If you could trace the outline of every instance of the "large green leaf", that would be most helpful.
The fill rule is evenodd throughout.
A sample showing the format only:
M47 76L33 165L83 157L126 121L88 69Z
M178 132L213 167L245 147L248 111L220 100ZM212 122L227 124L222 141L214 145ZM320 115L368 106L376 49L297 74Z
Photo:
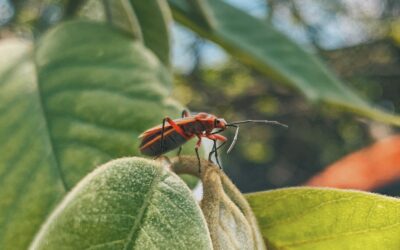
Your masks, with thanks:
M134 38L138 40L142 40L143 38L142 31L136 16L131 5L130 6L129 0L103 0L104 9L106 18L108 22L117 28L122 30L129 34Z
M265 241L269 249L285 249L289 250L296 249L354 249L373 250L378 249L393 250L400 249L400 200L398 199L364 192L329 189L297 188L288 188L279 190L249 194L247 198L259 223Z
M31 239L48 212L64 192L57 167L55 155L52 150L48 132L42 112L35 79L34 65L28 59L28 54L31 49L29 45L17 40L8 40L0 43L0 159L0 249L24 249Z
M43 38L35 50L24 44L14 45L15 41L2 42L0 49L0 147L2 151L0 155L0 249L23 249L28 245L35 232L51 209L63 194L97 165L118 157L138 154L138 135L144 130L159 123L164 116L178 117L181 107L169 98L171 83L170 74L152 53L140 43L106 25L81 21L66 23L51 30Z
M152 161L138 158L125 158L112 161L98 168L81 181L65 198L49 218L32 245L31 249L212 249L211 241L205 221L200 209L187 186L174 174Z
M36 64L38 72L38 83L44 110L55 152L61 171L65 172L65 180L68 186L76 182L94 166L113 158L138 153L138 135L150 126L160 123L161 118L169 114L179 114L178 105L168 98L171 83L170 74L145 47L109 27L99 24L87 22L71 22L56 28L47 34L36 51Z
M135 38L140 41L155 54L164 65L169 66L170 64L170 41L169 26L172 20L170 10L168 5L165 1L159 0L150 0L146 1L136 0L107 0L103 2L105 8L108 21L118 28L131 34Z
M163 0L149 0L145 1L139 0L129 0L135 12L141 28L143 35L144 44L155 54L164 65L170 65L170 41L169 26L172 20L170 10L168 4Z
M383 122L400 125L400 118L375 108L358 96L348 87L338 79L314 56L304 50L275 29L271 25L252 16L220 0L208 1L209 16L213 17L212 26L206 24L207 20L199 20L199 15L193 15L195 5L189 3L185 0L169 0L175 19L187 26L202 36L211 40L220 45L233 55L271 77L296 87L312 101L319 101L355 112Z

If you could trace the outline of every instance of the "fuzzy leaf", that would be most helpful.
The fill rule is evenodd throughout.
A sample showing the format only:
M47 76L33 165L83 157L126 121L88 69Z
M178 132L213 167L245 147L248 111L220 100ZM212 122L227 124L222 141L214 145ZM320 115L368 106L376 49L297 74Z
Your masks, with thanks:
M381 249L394 250L400 248L400 203L399 199L364 192L329 189L295 188L287 188L278 190L248 194L247 198L257 219L265 241L269 250L280 249L295 250L316 249L357 249L370 250Z
M177 176L163 168L157 162L138 158L125 158L112 161L98 168L82 180L65 198L49 218L32 245L31 249L172 249L211 249L211 242L205 221L200 209L186 185Z
M236 249L257 250L264 250L265 246L258 228L256 221L252 212L243 196L232 183L224 173L215 166L209 166L202 175L202 181L204 190L204 194L201 203L201 207L207 222L210 232L214 248L222 250Z
M171 159L171 163L169 167L176 173L193 175L201 178L203 186L203 198L201 201L201 206L203 213L208 225L213 246L213 249L223 250L224 249L238 249L261 250L265 249L265 245L258 227L257 222L249 205L244 197L219 167L210 162L205 160L201 160L200 171L197 158L193 156L182 156Z

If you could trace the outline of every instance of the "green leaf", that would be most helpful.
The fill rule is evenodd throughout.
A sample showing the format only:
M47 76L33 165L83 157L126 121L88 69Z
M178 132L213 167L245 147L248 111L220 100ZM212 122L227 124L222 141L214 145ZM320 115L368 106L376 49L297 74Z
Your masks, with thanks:
M194 189L197 185L199 181L199 179L193 176L185 174L181 174L183 175L179 175L179 176L186 184L190 189Z
M109 27L99 24L87 22L72 22L63 25L49 32L36 51L36 60L41 98L43 103L44 114L47 118L49 129L61 170L65 173L65 180L68 186L76 182L96 165L116 157L132 154L137 154L139 144L138 135L150 126L159 124L162 118L169 114L179 114L180 107L169 98L171 83L170 73L159 62L156 57L138 42L134 42L128 37Z
M170 41L169 26L172 20L171 13L168 4L163 0L149 0L145 1L139 0L129 0L135 12L141 28L143 36L144 43L159 59L165 65L170 65Z
M0 249L25 249L48 212L64 192L57 167L55 157L52 151L48 133L42 112L35 79L35 72L33 62L28 60L31 50L29 44L16 40L4 40L0 44L0 146L2 153L0 153Z
M142 41L142 32L139 23L135 14L128 0L103 0L106 17L108 22L114 26L126 32L131 35L138 40Z
M167 171L154 161L137 158L125 158L112 161L98 168L86 177L65 197L63 201L51 215L39 233L31 247L33 249L189 249L212 249L211 242L205 220L199 207L185 184L172 172Z
M2 42L0 46L0 147L3 151L0 155L0 249L24 249L29 244L35 232L56 203L65 193L71 187L96 166L118 157L139 154L139 134L150 127L159 124L164 116L179 117L182 107L170 99L171 78L170 74L154 55L139 42L132 41L131 37L103 24L79 21L66 23L56 27L45 35L33 52L29 45L8 41Z
M185 12L186 16L190 17L191 21L202 27L204 29L208 31L215 27L216 22L214 18L214 14L207 1L201 0L188 0L186 1L174 0L169 1L172 8Z
M108 21L118 28L131 34L137 39L143 42L146 47L153 51L153 52L165 66L170 66L170 41L169 26L172 20L170 10L168 5L165 1L159 0L139 1L141 0L118 0L114 1L106 0L104 4Z
M297 188L288 188L272 191L248 194L247 198L256 216L264 238L269 249L322 249L388 249L399 249L400 243L400 203L399 199L364 192L329 189Z
M317 102L321 101L327 104L336 106L371 118L380 121L400 126L400 118L396 116L375 108L357 95L331 72L314 56L304 50L275 29L269 24L225 3L221 0L207 1L214 24L211 26L203 24L207 21L200 21L198 16L193 17L193 5L188 4L185 0L169 0L175 19L193 30L202 36L215 42L220 45L233 55L267 75L295 87L311 100Z

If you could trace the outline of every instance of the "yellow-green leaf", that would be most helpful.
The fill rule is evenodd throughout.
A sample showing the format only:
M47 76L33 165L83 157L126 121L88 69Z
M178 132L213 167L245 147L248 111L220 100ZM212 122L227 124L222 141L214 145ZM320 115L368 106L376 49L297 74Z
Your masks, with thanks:
M246 196L257 219L265 241L269 250L280 249L294 250L313 249L317 250L336 249L352 249L373 250L378 249L393 250L400 249L400 199L365 192L329 189L299 188L288 188L271 191L250 194Z

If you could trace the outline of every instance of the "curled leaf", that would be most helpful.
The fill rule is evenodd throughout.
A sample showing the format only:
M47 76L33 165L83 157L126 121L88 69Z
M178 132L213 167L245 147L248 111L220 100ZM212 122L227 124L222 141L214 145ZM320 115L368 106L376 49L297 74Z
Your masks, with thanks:
M174 171L182 173L190 173L194 175L200 176L203 184L203 198L201 202L201 207L207 222L213 244L214 249L266 249L255 218L250 207L244 197L224 173L216 166L207 161L201 161L201 170L199 173L197 159L194 157L181 157L174 159L171 166Z

